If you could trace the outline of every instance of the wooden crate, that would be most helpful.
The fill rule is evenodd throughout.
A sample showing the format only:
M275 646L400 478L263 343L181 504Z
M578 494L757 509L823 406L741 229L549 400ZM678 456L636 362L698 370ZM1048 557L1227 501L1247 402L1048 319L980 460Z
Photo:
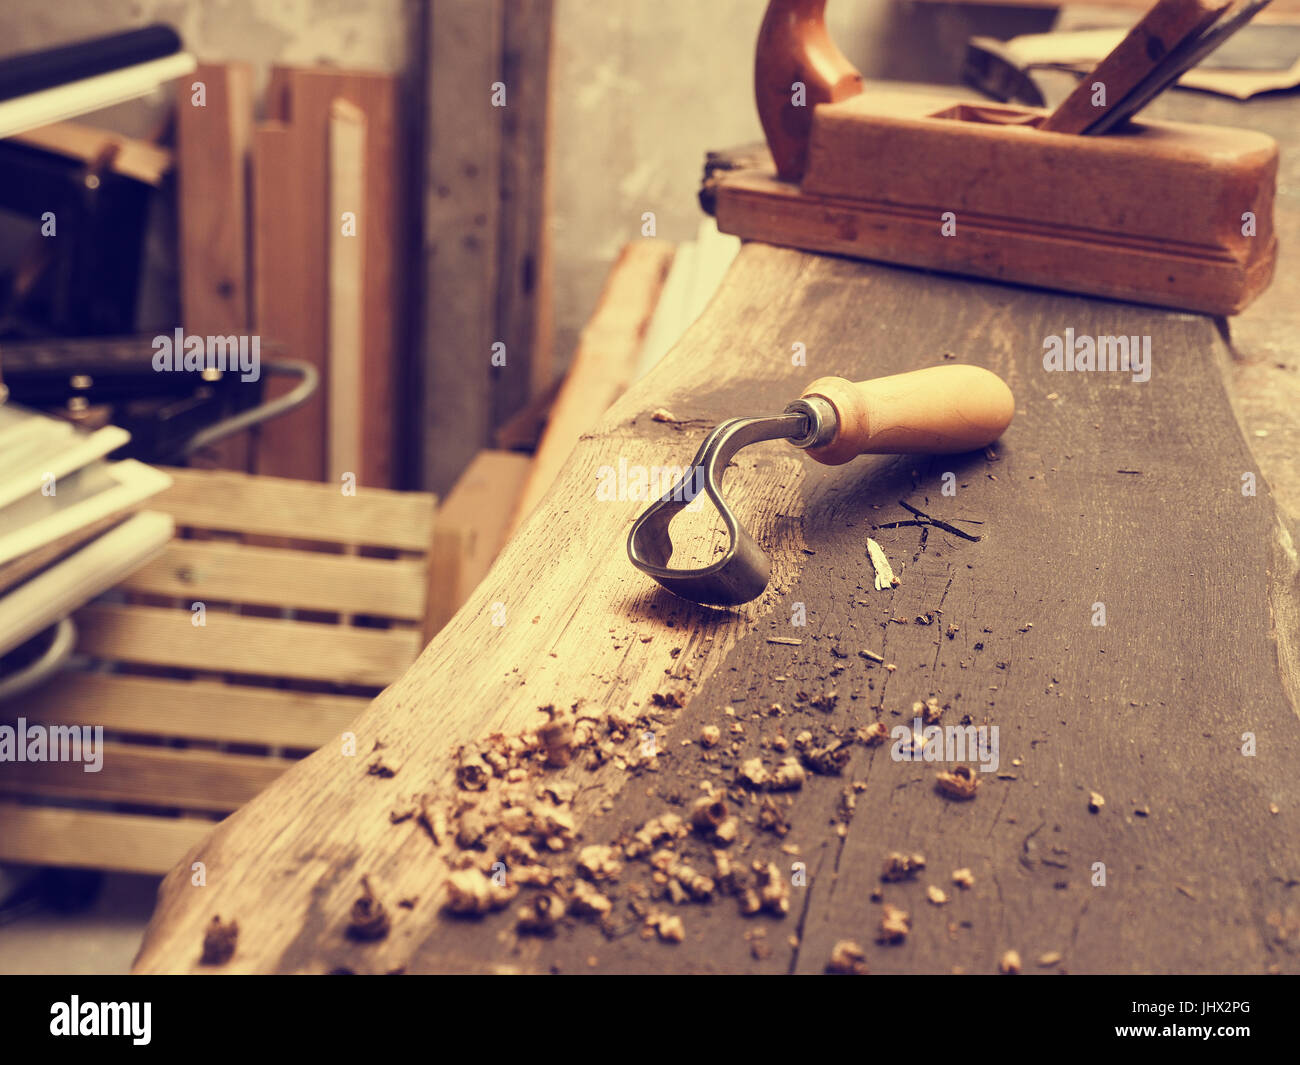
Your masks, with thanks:
M0 767L0 861L165 873L220 819L250 799L296 760L339 735L382 688L398 678L419 654L429 597L428 557L433 538L435 501L432 495L362 488L347 497L335 486L235 473L176 469L173 486L152 505L174 516L178 532L163 554L98 602L76 613L78 655L87 659L31 694L0 708L0 723L104 726L103 763L100 772L86 773L81 763L7 763ZM195 625L195 603L203 604L203 625Z

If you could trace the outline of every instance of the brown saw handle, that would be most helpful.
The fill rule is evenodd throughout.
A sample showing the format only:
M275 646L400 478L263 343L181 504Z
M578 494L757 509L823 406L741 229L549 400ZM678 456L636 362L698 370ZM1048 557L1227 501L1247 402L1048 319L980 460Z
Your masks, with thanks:
M864 453L958 453L982 448L996 441L1009 424L1014 414L1014 399L1008 386L994 373L971 364L937 366L857 383L838 377L823 377L810 384L802 396L820 396L832 405L839 421L836 434L828 444L808 449L809 456L827 465L840 465Z
M863 78L831 39L824 20L825 0L770 0L758 37L755 62L755 94L759 116L779 177L784 181L801 182L805 170L813 109L817 104L840 101L863 92ZM804 86L801 105L796 104L796 82Z

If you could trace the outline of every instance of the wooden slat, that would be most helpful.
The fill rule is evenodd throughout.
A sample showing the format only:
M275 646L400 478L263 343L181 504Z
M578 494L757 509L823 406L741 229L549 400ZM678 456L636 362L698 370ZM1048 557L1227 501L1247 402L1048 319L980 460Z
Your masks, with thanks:
M238 335L247 332L250 324L250 254L248 234L248 171L252 140L254 97L252 69L247 63L201 63L192 76L179 82L176 110L179 169L178 203L182 322L188 332L200 335ZM228 468L246 469L249 458L248 434L238 434L213 446L216 463ZM205 106L194 106L192 85L203 82ZM239 387L259 388L250 382Z
M491 392L493 429L501 425L551 384L553 347L553 273L548 209L551 178L550 93L554 0L513 0L503 5L501 77L510 91L509 106L501 111L502 123L496 317L499 337L507 344L511 357L508 367L494 369Z
M245 617L209 609L204 627L191 624L191 611L162 608L95 605L77 612L78 650L101 659L230 673L328 681L333 683L383 686L396 679L418 654L421 646L419 633L413 630L379 630Z
M512 524L513 529L534 509L561 471L579 439L631 383L637 358L674 255L674 244L656 239L640 239L625 246L605 283L596 311L583 329L579 345L549 419L528 480L519 499Z
M213 827L211 821L193 818L168 818L57 808L26 806L10 802L0 802L0 861L18 863L101 869L159 875L171 868Z
M233 811L250 799L295 762L289 759L139 746L106 741L102 745L102 766L97 772L86 772L84 764L68 762L9 762L0 776L0 794L71 798L99 801L126 802L164 807L221 812Z
M488 445L491 429L492 386L491 345L500 340L495 315L498 269L502 127L511 109L491 106L492 84L501 80L502 0L430 4L427 58L424 200L424 349L426 353L421 418L423 430L423 486L445 493L478 450ZM508 365L526 365L526 352L507 351ZM523 91L522 85L507 85L507 96Z
M179 526L421 551L427 551L431 542L435 499L431 494L360 488L356 496L344 496L338 487L280 478L257 477L222 471L199 471L170 468L173 485L150 505L173 515Z
M391 485L395 443L393 408L397 319L405 278L396 260L403 246L399 233L398 96L396 76L390 74L276 66L268 95L268 122L255 133L260 155L255 168L256 210L257 308L259 329L266 338L285 343L287 356L311 362L321 370L325 388L302 407L265 425L258 456L258 472L318 480L326 473L328 380L327 347L328 246L330 233L327 180L329 114L334 99L345 98L365 114L364 216L359 231L366 266L363 311L366 328L362 358L362 468L356 471L361 485Z
M426 639L431 638L465 601L486 574L506 540L512 516L532 464L529 456L505 451L485 450L476 456L439 509L433 551L429 561L429 603Z
M366 381L362 361L364 338L364 232L370 221L365 206L364 170L366 128L364 112L345 99L333 100L329 117L329 267L328 314L329 376L327 434L328 480L338 486L346 474L358 475L362 459L362 397ZM351 215L351 228L345 232L344 214Z
M322 694L203 681L186 682L150 677L65 671L24 699L21 712L29 721L47 724L98 724L110 731L214 741L314 749L340 733L370 701L363 697Z
M421 620L425 617L424 562L411 559L387 560L213 542L172 540L160 556L127 578L122 589L194 600L263 605L367 615L406 620Z
M15 142L82 161L88 165L97 163L111 150L110 171L156 187L174 164L172 152L155 144L73 121L63 121L16 134L9 139Z

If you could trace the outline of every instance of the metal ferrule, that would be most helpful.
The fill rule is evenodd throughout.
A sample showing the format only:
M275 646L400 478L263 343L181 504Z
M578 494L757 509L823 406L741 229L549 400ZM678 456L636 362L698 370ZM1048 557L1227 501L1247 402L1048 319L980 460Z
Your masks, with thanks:
M785 409L785 414L795 413L804 415L807 420L807 430L803 436L790 439L790 443L797 447L805 449L823 446L833 442L839 427L837 413L833 405L822 396L809 396L792 401Z

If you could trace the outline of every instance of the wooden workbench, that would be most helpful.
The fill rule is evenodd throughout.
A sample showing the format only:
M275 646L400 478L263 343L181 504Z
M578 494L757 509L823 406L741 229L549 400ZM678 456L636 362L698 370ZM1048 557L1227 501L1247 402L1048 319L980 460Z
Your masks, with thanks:
M141 971L199 971L204 929L214 916L239 922L238 948L221 971L374 972L496 968L620 971L821 971L840 938L864 943L872 971L994 971L1006 949L1033 960L1056 951L1068 971L1252 971L1299 969L1300 723L1287 690L1295 667L1294 549L1266 484L1243 496L1242 474L1258 472L1223 387L1228 352L1211 319L934 276L753 245L744 249L715 301L668 358L609 411L467 605L355 725L357 755L329 743L223 824L167 879L136 967ZM415 816L392 823L424 791L459 799L452 758L459 744L539 727L541 706L577 704L586 712L653 712L655 767L587 769L583 758L544 777L575 782L576 839L554 863L692 802L705 779L731 791L742 820L737 859L806 864L807 886L791 888L789 914L742 917L733 898L669 907L684 920L683 943L644 939L626 903L633 883L652 884L645 865L629 862L620 879L611 939L587 919L566 920L550 937L514 933L518 901L482 919L451 918L439 913L450 842L437 846ZM600 466L683 464L714 420L776 409L825 372L861 378L944 361L945 354L997 370L1015 390L1019 411L995 458L867 459L829 470L774 442L741 451L728 494L776 561L766 596L735 612L692 607L661 592L628 565L622 540L642 501L596 501ZM820 743L879 719L891 727L909 720L913 701L933 696L949 707L943 721L1000 727L1000 765L970 802L950 802L933 789L937 765L891 760L889 746L854 744L841 776L810 775L801 790L777 796L790 830L783 838L753 826L759 806L734 784L736 769L776 735L811 730ZM1070 327L1078 334L1152 335L1155 371L1144 385L1115 374L1044 374L1042 338ZM385 938L362 942L346 931L365 875L392 920ZM912 932L901 945L875 945L881 907L872 896L911 912ZM889 851L921 852L929 866L915 881L881 884L881 863ZM902 581L895 591L873 592L865 538L882 543ZM978 543L916 524L872 529L913 517L902 502L977 533ZM706 869L711 847L693 837L678 846ZM708 722L724 731L715 753L695 742ZM948 879L959 866L972 870L974 888L960 891ZM205 863L206 887L192 887L192 861ZM940 494L944 472L956 474L956 497ZM950 896L940 907L925 900L930 883ZM806 346L807 367L790 365L793 344Z

